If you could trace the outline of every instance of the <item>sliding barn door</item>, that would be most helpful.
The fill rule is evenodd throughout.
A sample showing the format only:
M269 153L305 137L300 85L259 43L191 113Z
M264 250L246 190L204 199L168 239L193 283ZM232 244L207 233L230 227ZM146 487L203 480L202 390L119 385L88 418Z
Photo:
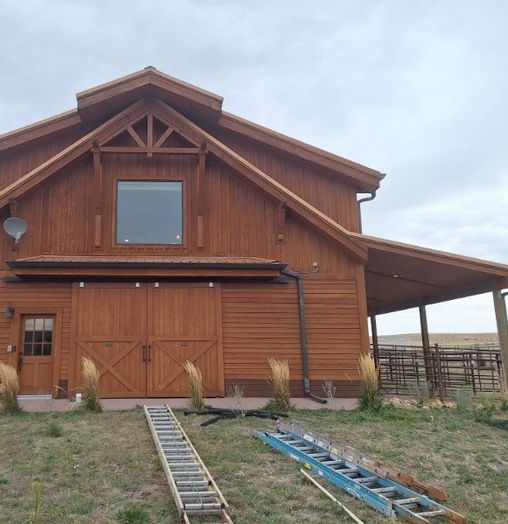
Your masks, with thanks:
M187 360L195 364L201 371L203 378L204 394L208 396L224 395L223 362L222 356L220 287L210 287L206 284L165 284L161 283L160 287L150 289L148 295L148 336L149 360L147 367L147 395L155 397L185 397L190 395L189 381L183 366Z
M147 330L147 290L143 288L136 288L131 285L125 287L87 284L86 287L77 289L76 320L76 345L77 349L76 370L77 382L80 383L81 362L83 356L90 358L94 361L100 372L100 392L102 397L144 397L146 392L147 369L144 348Z

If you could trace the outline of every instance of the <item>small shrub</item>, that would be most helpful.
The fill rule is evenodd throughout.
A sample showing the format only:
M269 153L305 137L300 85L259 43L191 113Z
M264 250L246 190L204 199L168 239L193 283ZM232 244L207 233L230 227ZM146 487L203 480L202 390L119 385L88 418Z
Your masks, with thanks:
M366 410L379 411L383 406L383 401L382 396L379 391L378 371L377 371L374 360L369 354L362 354L359 360L359 368L362 378L362 392L359 401L359 406L360 410Z
M335 386L333 381L323 381L322 388L323 391L327 399L331 402L335 399L336 395L336 386Z
M82 371L83 393L83 400L85 409L96 412L102 412L102 406L100 401L99 382L100 375L93 361L90 358L82 357Z
M118 511L116 515L116 519L119 523L124 524L143 524L149 521L149 517L147 511L143 507L138 504L134 503L130 503L123 509Z
M418 407L422 407L426 405L430 402L431 394L430 387L428 383L418 384L411 388L410 392L412 393L415 398L416 404Z
M0 476L0 485L4 485L8 484L8 479L2 476Z
M186 361L184 365L185 370L189 376L191 391L191 407L198 411L204 408L203 388L202 381L202 374L200 370L190 361Z
M239 411L243 413L244 390L244 386L234 383L236 384L231 384L227 386L226 394L229 398L233 399L235 408Z
M30 524L37 524L39 521L39 517L41 505L41 485L39 480L34 480L32 487L33 491L34 501L34 507L32 516L30 520Z
M0 404L6 414L16 414L22 411L18 403L19 381L15 367L2 363L0 363Z
M51 421L46 427L45 432L46 436L57 438L57 437L61 437L63 434L63 428L55 421Z
M473 398L473 394L470 390L460 389L455 392L455 399L457 406L457 411L462 414L467 414L472 413L474 409Z
M503 411L508 411L508 390L503 386L501 387L500 396L500 410Z
M274 410L284 412L288 412L291 408L290 379L289 364L287 360L280 360L269 358L268 361L272 373L272 377L270 381L270 385L272 390L272 400L270 403Z

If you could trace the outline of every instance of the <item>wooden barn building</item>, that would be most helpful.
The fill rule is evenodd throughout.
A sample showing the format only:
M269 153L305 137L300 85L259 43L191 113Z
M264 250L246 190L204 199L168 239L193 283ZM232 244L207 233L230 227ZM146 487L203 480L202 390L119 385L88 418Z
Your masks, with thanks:
M241 384L249 396L267 395L268 357L289 359L294 395L322 394L323 381L335 381L338 396L355 396L359 390L358 356L369 349L368 316L506 288L508 266L361 235L359 223L358 193L375 193L383 176L375 170L282 135L221 110L223 98L149 68L77 94L77 108L51 118L0 136L0 222L16 216L0 234L0 360L18 367L22 394L72 395L79 388L81 356L92 357L100 371L103 397L177 397L189 395L183 364L188 359L202 370L206 396L223 396L231 384ZM27 230L19 239L12 238L25 222Z

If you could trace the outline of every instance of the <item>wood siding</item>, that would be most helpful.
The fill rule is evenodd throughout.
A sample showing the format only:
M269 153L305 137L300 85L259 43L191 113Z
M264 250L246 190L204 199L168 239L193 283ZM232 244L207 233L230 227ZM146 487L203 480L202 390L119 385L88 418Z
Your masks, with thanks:
M206 208L203 223L203 247L198 247L196 190L197 162L195 155L163 155L148 160L144 155L114 155L104 155L102 203L103 213L101 245L98 249L94 244L94 190L93 167L91 155L86 156L67 167L48 184L30 193L17 203L16 215L27 221L29 229L19 246L18 253L12 253L10 240L3 234L3 263L14 258L21 258L43 254L148 254L212 256L253 256L283 261L296 271L311 272L313 262L318 262L322 273L332 273L344 278L355 278L355 263L333 243L289 213L286 220L284 242L276 243L276 212L278 204L247 184L242 177L212 158L208 158L205 182ZM115 227L114 218L116 181L120 179L182 180L184 184L184 242L182 246L136 246L115 245Z
M280 285L262 284L251 285L233 284L223 285L223 328L225 377L227 384L239 384L244 386L249 394L267 395L269 389L267 383L270 373L268 358L283 358L289 361L293 393L302 395L303 391L303 373L301 351L298 306L295 282ZM309 373L314 392L323 396L322 383L331 379L342 396L352 396L358 393L359 374L357 364L358 356L362 349L360 313L355 280L345 280L308 278L305 282L306 321L309 357Z
M12 203L10 213L26 220L29 228L15 252L7 235L0 235L0 259L3 276L9 276L7 261L44 254L65 255L180 256L255 257L280 261L304 275L311 386L321 396L323 380L333 380L341 396L356 395L359 382L357 358L368 346L363 266L327 237L290 210L284 212L284 204L247 182L246 178L208 153L204 172L199 168L200 154L156 155L101 153L101 186L91 152L72 162L50 179ZM224 394L224 384L240 383L246 387L246 394L267 394L268 356L289 359L293 393L303 395L303 377L296 287L294 283L225 282L218 284L213 295L215 313L207 306L214 329L201 333L198 322L183 334L175 332L167 317L180 307L178 314L191 317L194 309L189 301L172 302L171 291L158 305L161 327L150 332L150 316L140 316L123 304L139 294L132 275L124 275L129 292L119 292L116 306L107 293L80 290L76 282L0 283L0 359L16 365L17 353L6 353L7 344L19 344L19 320L21 314L57 314L60 333L54 361L55 384L77 386L81 354L98 355L102 367L114 351L118 357L111 357L118 367L103 380L111 396L154 394L163 390L167 394L185 394L182 374L178 374L170 391L162 376L154 376L150 388L142 369L137 369L143 345L151 345L161 358L170 354L181 360L183 343L189 346L208 370L208 394ZM208 128L212 134L283 185L346 228L357 232L356 189L336 174L226 130ZM119 245L115 243L116 184L118 180L182 180L184 191L184 237L182 246ZM93 128L88 124L0 153L0 189L9 185ZM2 315L9 303L15 307L14 320ZM153 299L148 282L143 282L140 289ZM101 322L109 319L112 329L101 330ZM169 356L165 361L168 373L175 367ZM88 292L100 298L84 299ZM114 377L116 371L128 384ZM127 341L130 327L136 331Z

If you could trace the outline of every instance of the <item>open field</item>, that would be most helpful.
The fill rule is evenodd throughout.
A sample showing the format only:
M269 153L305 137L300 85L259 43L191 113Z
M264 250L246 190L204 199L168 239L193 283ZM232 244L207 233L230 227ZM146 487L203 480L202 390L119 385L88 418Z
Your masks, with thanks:
M32 523L34 512L38 507L37 523L156 523L177 522L176 512L142 412L138 410L92 414L79 412L46 414L25 414L14 417L0 416L0 523ZM450 494L449 506L469 516L469 522L485 523L506 522L508 518L508 434L506 430L474 421L460 413L431 410L406 411L387 409L381 414L323 410L295 412L293 419L342 442L354 446L373 458L377 458L445 488ZM272 428L274 423L257 419L242 419L220 422L207 428L199 428L202 417L184 417L180 410L177 415L214 476L231 506L231 515L236 523L349 522L317 489L303 480L294 461L271 450L250 436L253 429ZM388 522L385 518L338 490L328 487L367 523Z

